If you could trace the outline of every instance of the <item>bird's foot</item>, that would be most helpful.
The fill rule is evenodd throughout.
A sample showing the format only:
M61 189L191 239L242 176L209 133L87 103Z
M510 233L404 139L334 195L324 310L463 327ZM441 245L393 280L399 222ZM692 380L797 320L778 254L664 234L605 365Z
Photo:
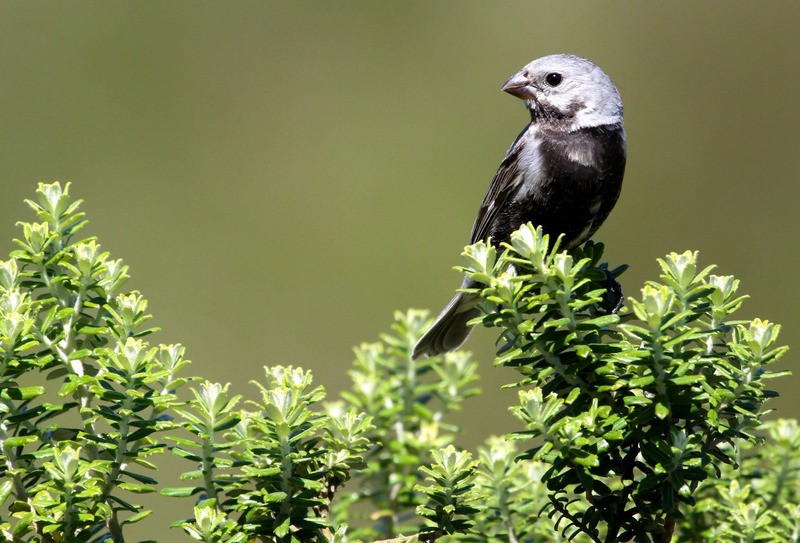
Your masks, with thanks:
M621 284L617 281L615 277L607 268L607 264L603 264L598 267L605 275L606 292L601 307L608 314L617 313L622 307L624 302L624 298Z

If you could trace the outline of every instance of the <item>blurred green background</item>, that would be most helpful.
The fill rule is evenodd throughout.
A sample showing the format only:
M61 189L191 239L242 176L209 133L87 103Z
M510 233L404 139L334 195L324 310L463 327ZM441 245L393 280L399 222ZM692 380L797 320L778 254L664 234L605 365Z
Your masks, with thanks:
M17 220L32 218L22 200L31 196L37 181L70 180L104 248L131 265L131 287L143 291L162 331L156 341L185 343L194 374L232 383L237 392L246 392L265 364L295 364L310 368L333 395L346 384L352 344L373 340L390 325L393 309L424 306L438 313L461 279L454 271L480 201L504 153L528 118L522 103L498 90L506 79L534 57L567 51L594 59L617 83L625 103L630 158L621 201L595 239L606 242L609 262L633 266L621 281L630 296L659 272L654 259L671 251L700 250L703 264L717 263L719 273L736 275L751 298L741 313L784 323L784 343L798 345L800 169L800 3L669 3L407 2L150 2L5 2L0 5L0 156L2 249L7 253ZM470 402L460 417L466 446L514 426L506 407L516 393L497 389L513 377L491 367L493 334L479 330L467 345L483 361L484 395ZM800 416L796 376L774 382L784 396L774 404L784 416ZM792 368L793 351L782 362Z

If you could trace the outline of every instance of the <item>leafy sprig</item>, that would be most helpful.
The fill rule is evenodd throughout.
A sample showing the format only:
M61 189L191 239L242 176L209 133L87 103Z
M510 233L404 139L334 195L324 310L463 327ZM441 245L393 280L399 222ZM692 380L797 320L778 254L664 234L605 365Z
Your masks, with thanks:
M75 234L86 224L79 200L71 201L68 184L39 184L35 200L26 201L42 222L20 224L24 233L10 259L0 264L0 403L3 475L9 483L0 495L9 515L2 525L5 538L12 541L100 541L108 538L123 542L123 528L148 516L151 512L133 501L136 495L153 492L157 481L151 475L156 469L150 458L164 450L161 434L172 427L167 413L176 401L173 391L185 382L175 375L185 364L182 347L174 345L151 346L143 338L154 330L143 327L149 318L146 301L137 293L120 290L128 277L128 267L101 250L94 238L78 239ZM48 381L60 383L51 393L42 384ZM37 383L27 387L23 381Z

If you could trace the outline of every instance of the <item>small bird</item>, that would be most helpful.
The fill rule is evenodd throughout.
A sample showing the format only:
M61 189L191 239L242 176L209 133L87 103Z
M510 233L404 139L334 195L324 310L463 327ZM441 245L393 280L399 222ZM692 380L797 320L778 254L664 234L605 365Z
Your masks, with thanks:
M562 248L570 249L587 241L606 219L619 197L626 163L626 139L623 123L623 106L619 92L609 77L597 66L587 59L568 54L555 54L536 59L506 81L501 90L523 100L530 113L531 121L511 145L492 181L481 205L471 233L470 244L490 238L494 246L509 240L510 234L527 222L542 226L544 232L552 236L564 235ZM472 330L466 323L479 314L476 294L457 293L414 347L412 357L434 356L456 349L465 342ZM471 288L474 283L465 277L460 288Z

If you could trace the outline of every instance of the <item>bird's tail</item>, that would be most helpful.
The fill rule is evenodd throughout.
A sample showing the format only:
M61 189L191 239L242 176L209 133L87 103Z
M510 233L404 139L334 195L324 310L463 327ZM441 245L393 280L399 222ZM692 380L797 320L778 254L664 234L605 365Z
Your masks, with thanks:
M467 322L479 315L479 311L476 306L479 298L474 294L458 292L442 311L428 331L417 342L412 353L412 358L416 360L424 356L436 356L457 349L465 342L471 331L471 327L467 326Z

